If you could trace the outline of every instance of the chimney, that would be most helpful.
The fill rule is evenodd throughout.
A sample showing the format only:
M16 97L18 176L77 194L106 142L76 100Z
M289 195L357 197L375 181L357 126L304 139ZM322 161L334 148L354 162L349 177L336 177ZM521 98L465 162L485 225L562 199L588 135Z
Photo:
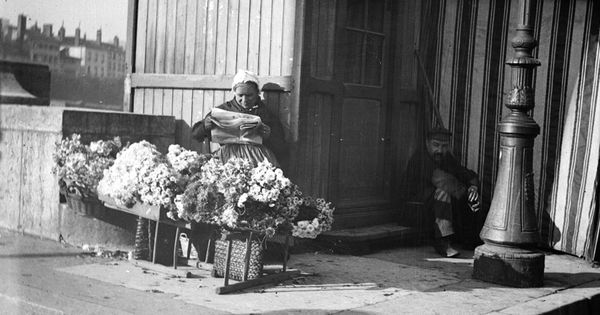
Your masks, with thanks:
M96 41L99 46L102 42L102 33L101 29L98 29L97 32Z
M80 28L78 28L80 27L76 28L75 33L74 44L75 46L79 46L80 44L81 35L80 32Z
M52 24L43 24L43 35L46 37L53 37L53 28Z
M22 43L24 40L26 30L26 26L27 20L26 16L22 14L21 13L18 17L17 36L19 42Z
M118 47L119 45L119 40L118 36L114 36L113 43L115 44L113 45Z
M65 32L64 23L60 28L58 32L58 38L60 42L64 41L65 37Z

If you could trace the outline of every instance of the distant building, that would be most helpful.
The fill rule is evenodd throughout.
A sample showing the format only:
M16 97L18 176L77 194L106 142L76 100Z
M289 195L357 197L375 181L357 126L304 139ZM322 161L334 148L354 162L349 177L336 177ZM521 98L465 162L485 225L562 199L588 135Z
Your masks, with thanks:
M100 78L121 78L125 76L125 51L119 44L119 38L115 36L112 43L102 43L102 31L98 29L95 41L87 41L85 33L81 38L81 32L78 27L75 31L75 36L67 37L64 25L59 29L57 36L53 35L53 24L43 24L41 30L36 23L27 30L27 17L21 13L18 18L17 27L11 25L8 19L0 19L0 58L7 60L35 62L48 65L52 72L65 74L73 76L82 76Z

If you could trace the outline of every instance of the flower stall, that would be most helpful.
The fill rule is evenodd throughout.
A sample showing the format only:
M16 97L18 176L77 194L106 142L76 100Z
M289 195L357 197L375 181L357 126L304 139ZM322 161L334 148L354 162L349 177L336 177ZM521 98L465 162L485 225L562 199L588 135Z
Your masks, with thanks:
M282 170L265 161L255 165L246 159L234 158L224 162L220 159L188 150L178 145L169 146L167 154L160 153L154 145L144 140L122 147L118 139L108 142L95 142L87 146L81 144L78 136L74 135L59 146L56 153L57 172L66 191L75 191L82 195L96 195L109 208L130 213L156 222L154 234L154 244L151 261L155 262L158 228L160 224L168 224L176 227L175 246L173 253L173 266L177 268L176 251L181 228L191 229L191 225L196 223L214 227L218 235L207 239L209 246L214 245L214 262L212 266L212 276L223 277L225 285L217 289L217 293L225 293L251 286L285 279L299 272L287 270L286 265L289 238L315 238L321 233L332 228L334 207L323 199L303 195L299 187L284 175ZM284 239L284 258L282 270L275 274L263 274L263 254L266 241L277 236ZM104 165L95 167L95 174L84 169L82 160L91 165ZM85 179L75 179L65 171L66 166L72 173L90 177ZM230 279L241 282L230 285ZM93 181L93 185L82 185L88 181Z

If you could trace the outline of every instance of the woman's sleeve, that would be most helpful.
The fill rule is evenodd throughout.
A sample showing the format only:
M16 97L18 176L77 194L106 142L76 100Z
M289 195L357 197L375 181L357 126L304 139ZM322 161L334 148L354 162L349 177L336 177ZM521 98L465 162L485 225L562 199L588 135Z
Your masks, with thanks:
M211 133L209 129L205 127L205 122L206 118L210 116L210 112L209 112L204 119L197 122L192 126L192 130L191 134L192 138L200 142L204 141L207 137L210 142L211 138Z

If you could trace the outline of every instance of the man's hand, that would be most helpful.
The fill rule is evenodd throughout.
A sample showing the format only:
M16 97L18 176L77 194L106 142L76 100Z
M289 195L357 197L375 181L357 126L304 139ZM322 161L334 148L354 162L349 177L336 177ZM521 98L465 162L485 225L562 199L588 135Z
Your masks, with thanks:
M479 211L480 207L479 195L477 186L473 186L475 185L469 187L468 192L468 203L471 210L471 211L475 212Z

